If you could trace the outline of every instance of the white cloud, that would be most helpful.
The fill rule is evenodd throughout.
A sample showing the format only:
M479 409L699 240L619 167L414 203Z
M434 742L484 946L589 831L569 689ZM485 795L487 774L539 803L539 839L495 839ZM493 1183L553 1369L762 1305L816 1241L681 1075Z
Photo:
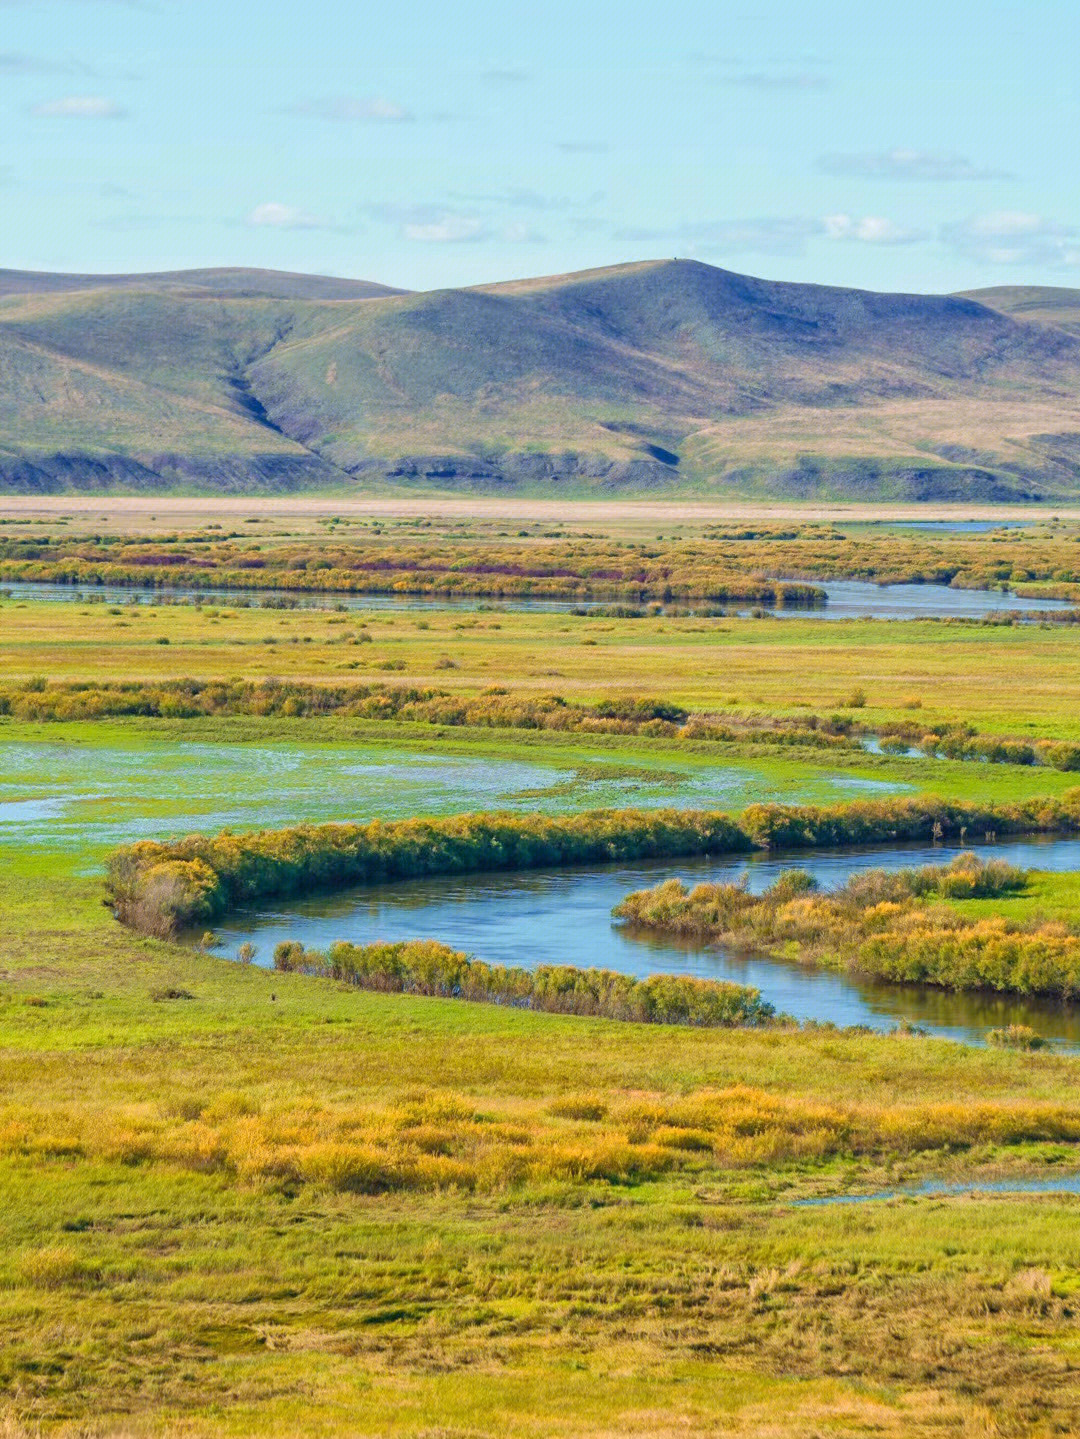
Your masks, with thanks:
M454 243L486 239L490 233L478 217L446 213L435 219L424 221L406 222L402 228L402 236L407 240L438 243Z
M366 206L366 212L377 220L397 225L400 237L405 240L438 243L450 243L490 239L493 233L487 222L475 214L454 209L443 204L431 203L405 203L385 202Z
M126 112L117 102L103 96L68 96L49 102L44 102L30 107L30 115L43 118L58 117L104 119L113 119L122 117Z
M375 122L398 123L411 121L414 117L410 111L396 102L382 96L367 97L334 97L304 102L292 108L291 112L337 122Z
M277 202L265 202L255 206L247 216L246 223L251 226L285 229L305 229L328 228L325 222L309 214L297 207Z
M877 216L853 217L843 213L825 216L823 222L825 234L832 239L858 241L871 244L903 244L914 243L929 238L928 232L911 227L902 226L888 218Z
M512 243L542 243L546 241L546 236L527 225L520 223L513 223L504 227L500 237L506 241Z
M1074 266L1080 263L1080 228L1053 220L1036 213L1021 211L995 211L971 216L964 220L941 228L941 239L961 257L972 262L995 265Z
M821 156L819 167L828 174L874 179L949 182L1010 178L1005 172L977 167L967 158L952 154L898 147L882 152L848 153L831 153Z

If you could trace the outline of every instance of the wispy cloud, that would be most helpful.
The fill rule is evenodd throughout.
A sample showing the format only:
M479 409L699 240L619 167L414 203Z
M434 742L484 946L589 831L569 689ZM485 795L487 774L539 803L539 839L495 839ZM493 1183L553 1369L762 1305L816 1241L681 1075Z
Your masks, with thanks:
M793 216L789 217L767 217L709 222L687 222L671 228L651 229L630 228L616 231L613 238L633 242L662 243L694 248L695 253L721 251L728 253L748 252L786 256L802 254L807 239L824 232L823 221L814 218Z
M0 53L0 74L11 75L53 73L71 73L68 65L40 57L10 51Z
M754 59L731 54L723 55L699 53L688 58L689 62L701 70L705 78L721 85L768 91L782 90L797 91L823 90L831 85L831 78L825 61L819 55L775 55Z
M433 220L406 222L402 228L403 239L433 243L458 243L489 238L490 232L479 217L446 213Z
M512 66L496 66L483 71L480 77L482 81L494 84L523 84L531 79L531 72L524 68Z
M881 152L835 152L822 155L818 167L827 174L870 179L928 181L946 183L1013 178L1008 172L976 166L970 159L959 155L899 147Z
M343 123L358 122L400 123L413 121L414 116L407 108L394 101L382 96L362 97L339 96L305 101L289 108L290 113Z
M17 51L0 51L0 75L36 75L41 74L64 75L105 81L128 80L137 78L132 72L113 66L102 68L88 63L85 59L68 55L61 58L49 57Z
M512 223L505 226L501 232L501 238L508 243L517 244L534 244L545 243L547 239L545 235L525 223Z
M487 239L492 233L491 227L481 216L436 203L391 203L368 204L365 211L374 219L397 226L399 237L405 240L438 243L457 243Z
M834 214L825 217L823 223L826 235L832 239L857 241L870 244L895 245L915 243L929 238L929 231L903 225L885 217L876 216L854 217L847 214Z
M64 97L30 106L29 113L37 118L51 118L55 117L97 119L119 119L128 113L115 101L107 97L82 95Z
M246 224L253 227L264 227L293 230L306 229L328 229L333 227L330 223L310 214L298 207L274 201L257 204L246 217Z
M499 241L512 244L542 243L548 238L525 221L498 222L496 218L471 210L466 210L439 203L380 203L367 206L366 213L374 219L396 226L399 237L406 241L435 244L454 244Z
M509 187L504 190L498 190L485 193L471 193L450 192L450 199L470 205L481 205L502 206L551 212L564 212L597 204L603 197L602 193L596 192L579 201L566 196L550 195L520 187Z
M1063 223L1036 213L1017 211L995 211L971 216L964 220L941 227L941 239L960 257L970 262L1006 266L1027 266L1072 267L1080 265L1080 227Z
M561 141L555 143L555 148L567 154L599 154L608 152L610 148L606 143L581 141Z
M669 228L616 230L613 239L639 243L664 244L691 253L751 253L782 256L797 256L803 254L808 241L819 237L881 245L910 244L930 238L929 232L900 224L881 216L854 217L843 213L824 216L773 216L685 223Z
M828 76L816 71L780 69L776 70L750 70L742 72L732 72L718 77L722 84L760 90L814 91L827 88L831 82Z

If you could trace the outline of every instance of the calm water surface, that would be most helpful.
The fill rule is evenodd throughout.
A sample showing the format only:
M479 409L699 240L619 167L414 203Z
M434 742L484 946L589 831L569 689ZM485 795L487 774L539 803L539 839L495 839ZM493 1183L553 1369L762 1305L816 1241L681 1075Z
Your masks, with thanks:
M810 871L824 888L835 887L860 870L949 862L958 850L943 846L911 846L777 855L644 862L571 870L411 880L363 888L327 897L271 904L233 915L217 931L226 955L248 940L255 945L258 963L271 964L274 945L283 940L298 940L307 948L324 949L340 938L360 944L430 937L489 961L531 967L544 962L603 967L641 977L660 972L730 980L756 986L777 1009L802 1019L887 1030L906 1019L946 1037L979 1042L989 1029L1017 1022L1069 1047L1080 1047L1080 1011L1036 1001L990 995L955 994L927 987L889 986L773 959L722 952L697 943L631 931L613 922L611 910L627 893L677 875L687 881L746 879L754 893L765 889L783 869L796 865ZM1080 868L1080 840L1026 840L966 846L985 856L994 855L1019 866L1061 872Z
M494 598L351 594L306 594L293 591L239 591L183 588L155 590L117 584L80 587L54 583L28 582L0 582L0 592L16 602L31 600L122 603L191 602L196 600L228 607L244 600L256 605L284 597L299 608L404 611L499 609L505 611L560 613L629 601L609 600L580 601L521 597ZM827 603L822 609L761 607L780 616L837 620L867 616L888 619L912 619L937 617L976 618L1011 609L1050 614L1076 607L1070 602L1054 599L1021 598L1005 591L964 590L938 584L902 584L884 585L858 580L808 580L826 591ZM746 607L734 612L749 613Z

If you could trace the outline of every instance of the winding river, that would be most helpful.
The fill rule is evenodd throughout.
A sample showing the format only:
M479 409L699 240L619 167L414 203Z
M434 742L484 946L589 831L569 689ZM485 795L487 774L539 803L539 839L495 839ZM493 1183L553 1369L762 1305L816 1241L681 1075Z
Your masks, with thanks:
M269 965L277 942L295 939L310 949L324 949L339 938L361 943L432 937L489 961L531 967L545 962L604 967L642 977L652 973L682 973L755 985L776 1008L799 1019L888 1030L907 1020L938 1035L970 1042L984 1042L988 1029L1022 1023L1060 1044L1080 1049L1080 1010L1035 1000L989 994L953 993L930 987L894 986L764 957L718 951L698 943L633 932L612 921L611 910L628 892L676 875L690 882L745 877L753 892L766 888L781 870L795 866L809 870L823 887L835 887L856 871L948 862L958 850L945 846L904 846L609 865L576 870L503 873L402 881L316 898L271 904L233 915L216 930L225 955L250 940L260 964ZM1080 839L1053 840L1026 839L965 846L1023 867L1062 872L1080 868Z

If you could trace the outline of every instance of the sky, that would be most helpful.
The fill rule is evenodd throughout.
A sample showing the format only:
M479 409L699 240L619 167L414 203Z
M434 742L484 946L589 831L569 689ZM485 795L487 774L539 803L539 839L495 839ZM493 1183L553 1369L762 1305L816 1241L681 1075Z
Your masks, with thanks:
M751 3L609 0L381 0L0 0L0 267L109 273L235 264L341 275L423 290L677 255L771 278L925 293L1006 284L1080 285L1080 80L1080 0L903 0L755 0Z

